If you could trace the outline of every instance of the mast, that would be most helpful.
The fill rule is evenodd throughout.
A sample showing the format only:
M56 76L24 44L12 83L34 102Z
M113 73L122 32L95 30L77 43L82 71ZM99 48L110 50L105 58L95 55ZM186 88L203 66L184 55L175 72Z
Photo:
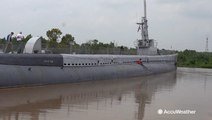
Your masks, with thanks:
M148 34L148 24L147 15L146 4L146 0L144 0L144 19L143 17L144 29L143 31L144 33L143 32L144 40L148 40L149 39Z
M157 53L157 49L154 45L154 41L153 39L149 39L148 30L148 26L147 13L147 9L146 0L144 0L144 15L141 20L141 22L137 23L139 25L138 29L138 33L139 31L141 35L141 38L136 41L138 41L137 48L137 54L140 55L156 55Z
M146 0L144 0L144 17L146 18L147 17L146 4Z
M148 33L148 23L147 16L147 12L146 7L147 9L146 4L146 0L144 0L144 17L142 17L142 19L140 23L136 23L139 25L138 31L142 30L141 31L141 34L142 40L146 40L145 41L149 40Z

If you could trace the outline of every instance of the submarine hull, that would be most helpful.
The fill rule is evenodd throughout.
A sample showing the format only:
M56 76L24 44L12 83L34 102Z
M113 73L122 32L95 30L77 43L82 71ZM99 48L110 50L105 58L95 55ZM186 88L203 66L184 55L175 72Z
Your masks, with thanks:
M44 57L42 57L46 55L19 55L14 59L15 55L0 56L4 59L0 59L0 88L10 87L29 86L40 85L55 84L68 83L88 81L99 80L104 80L124 78L131 77L143 76L147 75L163 73L173 71L176 69L176 57L175 55L167 57L165 56L157 57L157 60L150 60L154 57L132 56L114 56L116 55L110 56L104 56L98 57L100 56L72 55L60 55L59 57L55 55ZM140 64L137 63L137 60L140 60L143 59L142 63ZM167 60L164 58L168 58Z

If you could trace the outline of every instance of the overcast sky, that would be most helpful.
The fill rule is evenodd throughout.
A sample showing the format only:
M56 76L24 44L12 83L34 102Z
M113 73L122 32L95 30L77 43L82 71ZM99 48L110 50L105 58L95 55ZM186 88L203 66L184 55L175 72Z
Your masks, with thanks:
M69 33L73 35L77 43L81 43L93 39L97 39L103 43L115 42L119 45L122 45L130 47L134 47L135 42L139 35L137 31L138 26L135 24L140 20L143 15L143 0L0 0L0 37L2 38L8 35L12 30L16 34L21 31L22 31L24 35L32 34L34 36L41 36L46 37L46 31L55 28L59 28L64 34ZM159 48L182 50L189 49L204 51L206 46L206 37L209 37L209 50L212 51L212 0L147 0L147 15L149 22L149 37L157 40Z

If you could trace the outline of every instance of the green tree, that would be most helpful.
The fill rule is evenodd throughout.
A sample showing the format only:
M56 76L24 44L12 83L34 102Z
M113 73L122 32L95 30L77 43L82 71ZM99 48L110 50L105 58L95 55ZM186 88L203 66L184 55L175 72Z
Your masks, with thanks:
M99 46L98 42L99 44L98 40L94 39L95 40L90 40L87 42L82 44L81 46L85 53L90 53L94 54L98 53L99 47Z
M6 39L4 38L0 38L0 44L5 44L6 43Z
M46 49L48 46L48 44L47 46L48 42L44 37L40 37L41 41L42 48Z
M50 41L58 42L56 41L61 37L59 36L63 33L57 28L53 28L53 29L47 31L46 34Z
M24 44L25 43L30 39L32 38L32 35L30 34L26 36L23 40Z
M48 40L48 47L50 50L51 51L53 52L51 53L58 53L58 48L57 50L59 43L58 42L60 38L60 36L62 33L58 28L54 28L52 29L47 31L46 34L48 38L49 42Z
M64 53L72 53L74 48L75 43L76 44L74 40L74 38L71 34L67 34L63 36L60 43L59 44L58 48L60 48L58 49Z
M98 43L99 43L99 41L95 39L90 41L90 46L93 54L97 54L99 50L99 46L100 47Z
M178 52L178 57L177 61L178 59L177 63L178 61L178 66L183 67L197 67L212 68L212 55L211 53L197 52L193 50L186 50L182 52Z
M61 41L60 44L61 47L69 47L71 43L70 43L71 41L73 46L74 45L77 43L74 41L74 37L70 34L65 34L67 35L63 36Z
M3 50L6 43L6 39L4 38L0 38L0 50Z

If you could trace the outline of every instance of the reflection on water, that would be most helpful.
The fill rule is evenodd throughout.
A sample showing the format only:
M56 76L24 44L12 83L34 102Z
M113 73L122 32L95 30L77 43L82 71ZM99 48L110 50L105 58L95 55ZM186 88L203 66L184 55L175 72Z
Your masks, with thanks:
M157 112L158 108L165 109L184 109L184 105L189 109L196 109L199 118L209 120L210 116L212 119L212 113L210 113L210 106L205 106L206 103L210 104L211 97L208 92L210 90L211 86L212 71L198 70L180 68L177 72L173 72L160 75L151 76L118 80L114 80L90 82L73 84L58 85L54 85L39 87L24 88L2 89L0 91L0 120L59 120L71 120L69 119L78 120L144 120L163 120L168 118L170 119L177 120L181 118L188 119L197 117L197 115L192 116L166 115L158 115ZM205 100L198 100L201 102L196 104L197 100L192 100L196 94L199 97L204 97L199 99L207 99ZM207 113L201 113L201 111L207 111ZM194 91L193 88L199 89ZM203 96L202 92L206 93Z

